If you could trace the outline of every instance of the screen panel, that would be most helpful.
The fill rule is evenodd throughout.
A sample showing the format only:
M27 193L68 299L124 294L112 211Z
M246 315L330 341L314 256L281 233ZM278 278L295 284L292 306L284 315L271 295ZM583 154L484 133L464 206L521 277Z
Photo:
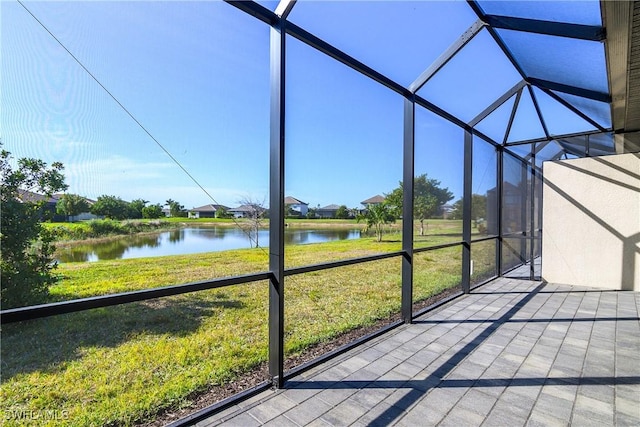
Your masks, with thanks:
M399 95L289 36L287 42L286 125L285 158L285 236L298 233L299 237L285 240L286 266L290 267L398 250L400 245L400 225L398 211L387 204L386 196L398 189L402 178L403 100ZM334 231L333 237L321 239Z
M414 184L414 247L428 247L462 240L462 207L463 187L464 133L462 129L421 107L416 107L415 125Z
M68 190L54 195L45 203L52 215L46 227L53 232L62 279L50 290L54 301L182 283L266 270L268 265L266 218L269 182L269 26L222 2L50 2L22 4L16 2L2 4L3 98L8 107L2 113L3 145L16 158L35 158L50 164L61 161ZM242 200L256 200L260 205L261 221L251 221ZM74 198L82 200L83 205L69 203Z

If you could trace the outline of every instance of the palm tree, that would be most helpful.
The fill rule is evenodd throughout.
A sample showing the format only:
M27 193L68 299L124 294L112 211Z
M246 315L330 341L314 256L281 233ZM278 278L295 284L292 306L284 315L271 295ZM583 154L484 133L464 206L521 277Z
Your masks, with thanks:
M366 225L364 231L366 232L371 229L375 230L377 241L381 243L383 227L386 224L395 222L396 218L392 209L387 203L378 203L380 204L370 205L363 213L356 215L357 222L365 221Z

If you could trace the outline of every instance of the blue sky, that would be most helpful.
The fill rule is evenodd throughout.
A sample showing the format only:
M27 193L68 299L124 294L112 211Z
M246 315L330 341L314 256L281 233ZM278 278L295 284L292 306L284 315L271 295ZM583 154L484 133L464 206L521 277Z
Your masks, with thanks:
M15 1L0 2L2 31L2 102L1 133L4 146L16 156L64 162L69 192L95 198L106 193L128 200L139 198L162 204L171 197L189 208L215 202L235 207L245 197L268 200L269 116L269 26L221 2L25 2L26 6L85 67L86 71ZM312 205L343 204L353 208L366 198L393 190L402 178L402 97L291 37L287 42L286 193ZM464 2L423 2L299 2L291 15L291 20L406 86L477 18ZM420 91L421 95L468 121L520 79L487 35L480 35ZM416 117L416 173L438 179L459 198L462 192L462 130L420 108ZM474 192L483 192L494 185L492 150L478 149L474 162ZM475 64L476 80L469 79L469 63ZM445 13L445 20L423 20ZM185 168L205 192L180 168Z

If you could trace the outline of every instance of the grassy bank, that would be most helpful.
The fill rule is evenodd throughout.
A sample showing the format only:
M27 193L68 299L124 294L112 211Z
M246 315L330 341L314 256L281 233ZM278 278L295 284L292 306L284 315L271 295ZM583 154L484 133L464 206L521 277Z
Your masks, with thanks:
M43 223L45 228L51 231L57 241L69 241L93 239L114 236L128 235L166 230L178 227L178 224L162 220L131 220L119 221L107 219L101 219L71 223Z
M43 223L44 227L52 231L58 240L64 241L92 239L117 235L124 235L178 228L191 225L209 225L235 227L246 222L246 219L214 218L202 218L196 219L175 217L152 220L129 220L119 221L106 219L72 222ZM285 226L289 228L304 229L346 229L363 228L364 224L358 222L354 219L285 219ZM424 236L418 236L419 222L415 222L416 240L418 242L429 236L455 236L459 240L462 233L462 223L458 220L431 219L425 221ZM402 221L399 220L385 226L385 234L401 233ZM261 224L262 228L269 228L269 220L265 219Z
M175 218L168 217L159 219L145 219L125 220L121 221L108 219L99 219L75 222L49 222L43 223L44 227L52 232L56 240L61 242L78 241L117 236L123 236L135 234L161 231L175 229L190 225L205 225L209 224L219 226L226 226L233 227L244 220L209 218L195 219L175 217Z
M195 393L226 383L267 359L268 282L259 282L191 294L100 309L2 326L2 410L63 411L64 419L55 420L55 425L85 425L132 424L153 416L163 408L175 408L188 405ZM400 308L401 259L392 259L287 277L285 283L285 349L292 356L317 343L398 312ZM192 255L60 265L62 281L51 290L55 299L60 300L174 284L267 270L267 254L262 248ZM416 259L414 281L416 301L460 284L461 249L455 247L421 254ZM286 247L287 265L306 265L324 261L398 250L400 241L374 242L372 238L310 245ZM5 425L13 425L14 421L5 419Z

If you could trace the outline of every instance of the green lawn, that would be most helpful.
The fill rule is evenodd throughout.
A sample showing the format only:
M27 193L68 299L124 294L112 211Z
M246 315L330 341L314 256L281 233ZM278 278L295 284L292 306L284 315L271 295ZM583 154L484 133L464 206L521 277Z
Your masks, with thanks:
M64 411L68 419L55 421L55 425L79 425L130 424L153 418L162 408L174 408L188 405L195 393L232 380L267 359L268 282L264 281L190 294L75 313L2 326L2 410ZM285 283L285 345L287 355L294 355L316 343L328 340L346 331L386 318L400 310L401 262L398 258L287 277ZM268 254L260 248L212 253L89 263L70 263L59 266L62 281L51 289L53 300L63 300L168 285L267 270ZM460 283L461 248L455 247L415 255L414 300L425 299ZM394 238L378 243L372 238L286 247L286 265L306 265L325 261L399 250L401 243ZM5 419L5 425L19 425L15 421Z

